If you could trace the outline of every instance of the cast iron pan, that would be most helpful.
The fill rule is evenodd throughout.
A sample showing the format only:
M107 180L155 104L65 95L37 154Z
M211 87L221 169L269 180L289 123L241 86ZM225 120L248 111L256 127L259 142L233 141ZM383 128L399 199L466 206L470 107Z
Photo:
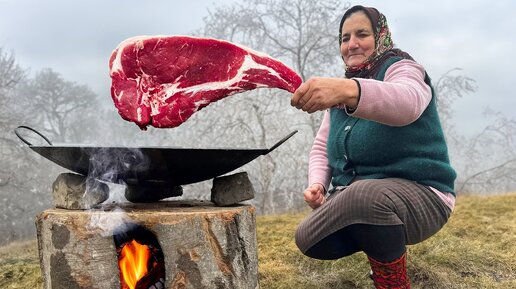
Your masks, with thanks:
M232 171L246 164L259 156L268 154L294 135L297 131L293 131L268 149L205 149L183 148L157 147L106 147L66 145L54 146L47 138L37 131L27 126L20 126L15 129L15 134L35 152L57 164L73 172L108 182L119 183L141 184L147 182L164 182L171 185L181 185L194 183L214 178ZM27 129L41 136L49 144L42 146L34 146L21 136L20 129Z

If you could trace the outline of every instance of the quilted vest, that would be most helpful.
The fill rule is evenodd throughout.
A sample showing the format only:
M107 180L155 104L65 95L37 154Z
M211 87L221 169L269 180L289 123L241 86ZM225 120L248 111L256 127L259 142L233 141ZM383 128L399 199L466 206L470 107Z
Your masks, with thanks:
M437 111L435 94L428 75L425 75L425 82L432 87L432 98L428 106L420 117L414 122L408 125L400 127L389 126L376 122L349 116L344 109L334 108L330 109L330 128L327 145L329 164L332 170L332 183L333 187L348 185L354 180L361 179L400 178L414 181L424 185L432 186L438 190L455 194L454 189L455 171L450 164L447 147ZM402 59L394 57L387 61L374 79L382 81L389 66Z

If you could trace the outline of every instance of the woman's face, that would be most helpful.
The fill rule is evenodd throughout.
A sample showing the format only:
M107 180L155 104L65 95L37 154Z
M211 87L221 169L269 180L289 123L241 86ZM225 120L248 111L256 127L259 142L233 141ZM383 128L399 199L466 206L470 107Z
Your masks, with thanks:
M344 61L347 66L355 66L364 63L374 51L375 47L375 40L371 22L364 12L359 11L352 14L344 21L342 29L342 42L340 48L341 54L343 57Z

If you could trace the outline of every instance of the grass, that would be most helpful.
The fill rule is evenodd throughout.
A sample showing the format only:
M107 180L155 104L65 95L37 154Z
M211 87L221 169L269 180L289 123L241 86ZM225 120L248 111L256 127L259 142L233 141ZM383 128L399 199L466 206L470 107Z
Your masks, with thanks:
M408 270L412 283L412 288L516 288L516 193L497 196L462 196L458 198L456 208L447 225L437 234L422 243L408 247ZM373 288L372 281L368 278L369 266L365 255L360 253L335 261L320 261L301 256L293 242L293 236L296 226L306 214L267 216L258 218L258 231L260 282L262 288L273 289L293 288L300 289L347 288Z
M497 196L460 196L457 201L457 206L449 222L438 234L423 242L408 248L408 269L413 288L469 288L516 288L516 193ZM369 268L365 255L360 253L335 261L319 261L305 257L296 248L293 239L295 228L307 213L257 217L257 228L260 286L265 289L293 289L354 288L374 288L368 276ZM0 247L0 289L28 288L43 288L36 242L28 241Z
M32 288L32 289L43 288L42 284L43 280L41 274L36 240L31 241L17 242L0 248L0 288L5 289Z

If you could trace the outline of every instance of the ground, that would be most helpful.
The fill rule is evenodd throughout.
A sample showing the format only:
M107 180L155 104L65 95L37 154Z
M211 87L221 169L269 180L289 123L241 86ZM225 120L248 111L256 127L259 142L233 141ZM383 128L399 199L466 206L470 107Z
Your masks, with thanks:
M457 206L447 225L436 235L421 243L408 248L408 272L412 282L412 288L476 288L481 289L490 288L511 289L516 287L516 193L491 196L460 196L457 200ZM257 223L259 269L260 286L264 289L372 288L372 283L368 276L369 268L365 255L360 253L335 261L318 261L303 256L296 248L293 238L296 226L308 212L268 216L258 216ZM14 243L0 248L0 289L26 288L43 288L36 241L30 240Z

